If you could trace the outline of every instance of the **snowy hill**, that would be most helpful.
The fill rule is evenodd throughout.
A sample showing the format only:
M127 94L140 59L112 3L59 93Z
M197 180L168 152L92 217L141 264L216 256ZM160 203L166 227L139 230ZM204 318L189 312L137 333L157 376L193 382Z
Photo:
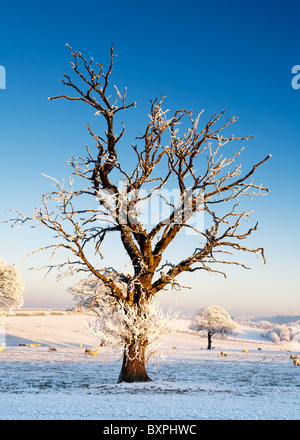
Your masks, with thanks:
M191 332L188 328L190 320L180 320L178 331L170 335L160 348L161 358L146 367L153 382L134 384L117 383L122 361L122 350L116 354L106 347L100 347L97 356L86 356L85 347L97 347L98 343L95 337L89 334L85 325L87 315L81 314L40 311L11 315L2 320L0 331L0 343L5 344L0 356L0 420L72 419L115 420L251 420L255 419L268 420L284 420L299 419L300 409L299 393L300 381L300 368L293 365L290 353L300 354L300 343L274 343L262 337L260 328L239 325L234 337L226 339L213 339L213 350L207 350L207 338ZM227 353L226 358L220 355L224 349ZM57 350L49 351L50 346ZM39 345L31 347L32 343Z
M280 324L278 325L289 324L295 324L300 325L300 315L276 315L274 316L268 316L256 318L252 318L252 321L256 322L259 321L267 321L274 324Z
M13 332L31 335L38 331L40 339L44 335L49 334L50 340L53 336L64 337L69 336L72 341L74 333L80 332L80 330L75 330L76 326L82 327L85 339L92 339L95 343L95 337L86 334L86 321L93 316L85 313L80 313L69 310L59 309L51 309L41 308L37 309L31 308L23 308L19 310L10 312L5 319L9 322L14 323L11 330ZM246 340L256 342L281 342L280 337L280 326L284 327L286 337L286 325L291 325L291 338L285 337L284 342L300 342L300 320L297 321L298 316L290 316L278 315L278 316L263 318L252 318L252 320L236 320L237 327L233 335L227 339L232 340L240 341ZM190 328L191 318L179 318L174 324L174 328L176 328L178 333L182 332L201 337L204 341L207 337L194 334ZM276 330L278 338L270 337L270 334ZM64 323L61 329L59 323ZM271 325L265 326L266 321ZM68 316L67 320L62 318ZM32 316L32 320L27 319ZM291 319L296 317L296 321ZM52 341L55 342L55 337Z

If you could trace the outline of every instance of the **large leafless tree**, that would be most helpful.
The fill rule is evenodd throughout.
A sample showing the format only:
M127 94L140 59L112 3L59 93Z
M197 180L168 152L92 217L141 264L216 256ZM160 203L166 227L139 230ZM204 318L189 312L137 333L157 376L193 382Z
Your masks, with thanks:
M69 258L58 264L49 264L48 268L64 268L64 277L77 270L91 273L104 284L117 302L136 307L150 301L159 292L170 287L177 287L179 274L201 270L225 275L222 266L235 265L246 267L236 254L241 253L250 253L262 256L265 262L263 247L249 248L243 243L257 228L257 223L242 231L243 222L248 219L250 212L241 209L236 200L241 197L267 194L268 189L253 182L252 178L257 168L269 159L270 154L243 173L239 161L243 147L230 154L230 145L239 141L245 142L253 136L239 137L225 135L237 120L236 116L223 121L224 111L211 117L209 121L201 124L202 112L194 117L193 112L185 109L177 110L171 115L163 109L164 96L150 102L149 120L143 133L129 146L124 141L125 126L120 122L116 130L117 116L137 103L126 103L126 90L121 93L117 87L112 88L110 82L115 56L112 45L108 69L67 46L71 50L73 75L64 74L63 84L72 91L72 95L60 95L48 99L55 100L62 98L70 101L87 103L105 124L106 128L100 135L88 124L88 129L95 145L93 150L87 146L85 157L71 158L70 163L74 175L82 179L82 185L75 189L72 177L67 185L54 180L54 190L43 195L41 208L36 209L31 219L53 231L56 241L44 249L51 249L54 256L61 248L69 252ZM101 266L103 256L101 252L103 243L113 233L119 234L121 242L129 257L133 268L132 274L123 277L128 289L120 289L113 276ZM146 339L127 341L120 381L145 381L150 379L146 372L144 351L147 345ZM163 259L169 246L183 231L188 229L198 236L195 247L188 255L182 247L179 261L167 261ZM147 225L141 221L144 208L150 204L155 198L159 198L169 209L168 214ZM205 228L197 228L191 219L205 213ZM176 202L165 195L175 187L178 195ZM87 195L97 200L97 206L87 207L86 202ZM30 219L20 213L16 221L22 223ZM127 155L133 154L136 159L124 160L124 150ZM89 244L94 249L93 259L89 250ZM97 265L94 259L95 254L98 259Z

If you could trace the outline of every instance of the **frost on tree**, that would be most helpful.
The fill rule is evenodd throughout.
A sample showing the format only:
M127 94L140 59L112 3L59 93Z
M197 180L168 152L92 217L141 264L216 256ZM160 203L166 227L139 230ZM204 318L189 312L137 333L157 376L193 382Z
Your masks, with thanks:
M21 281L20 276L17 269L14 265L6 264L4 260L0 259L0 313L21 307L23 304L23 297L24 285Z
M150 302L141 297L140 304L135 303L131 305L126 302L120 302L109 288L98 277L92 276L80 281L73 287L69 289L69 293L81 309L93 310L97 320L89 321L89 327L99 341L99 345L109 346L117 350L121 347L125 347L125 354L119 382L125 381L129 382L143 380L141 381L151 380L148 376L145 367L150 358L156 355L157 349L162 342L162 336L174 330L174 321L178 317L175 313L164 314L160 308L158 302L154 300ZM113 278L117 286L126 294L129 282L128 277L111 269L104 272L107 276ZM132 378L132 368L136 372Z
M236 325L228 313L225 309L219 306L212 306L210 307L204 308L197 312L193 318L190 328L196 332L203 332L207 334L208 338L208 349L211 349L212 337L216 334L223 337L227 336L233 333L234 329Z
M265 195L269 189L254 182L253 177L257 169L269 159L270 154L243 173L239 160L245 144L253 136L239 137L227 133L238 119L234 116L223 121L224 111L212 116L206 123L203 119L203 111L196 115L191 111L182 109L171 112L163 108L165 97L150 101L148 122L145 128L137 127L136 132L138 136L129 145L125 135L125 124L119 117L127 114L131 118L136 102L127 103L127 90L121 93L119 87L111 85L115 56L112 45L108 68L87 58L67 45L72 57L71 67L72 73L64 74L63 85L73 93L54 97L49 100L66 99L72 104L85 103L91 110L96 125L99 120L98 129L87 125L94 147L87 146L81 157L71 156L69 163L73 171L73 177L67 182L60 182L52 178L52 190L42 195L42 206L35 209L32 218L20 213L12 221L15 226L31 221L38 225L42 225L53 231L53 242L37 251L50 250L50 261L46 268L47 272L55 269L61 278L79 271L92 275L105 285L110 294L105 297L108 304L117 304L124 312L124 317L130 314L131 308L141 318L157 293L171 288L178 289L180 285L178 278L181 274L199 272L226 274L222 268L232 265L250 268L240 261L240 254L248 253L265 258L263 247L248 248L244 242L258 227L257 223L244 227L245 221L249 221L250 211L240 208L237 199L244 199L250 203L252 197ZM121 376L125 381L148 380L142 354L137 367L133 353L142 353L149 341L143 337L125 342L124 358ZM131 266L129 275L122 279L122 286L107 270L103 246L113 234L118 235L121 249L116 249L116 255L125 253ZM196 235L193 243L174 255L172 261L166 260L166 251L187 230ZM148 206L157 206L157 201L166 207L161 216L151 217L151 222L146 222L143 215ZM205 228L198 227L194 219L205 215ZM231 147L240 142L244 145L235 150ZM63 257L61 261L55 260L61 250ZM176 190L177 198L167 197Z

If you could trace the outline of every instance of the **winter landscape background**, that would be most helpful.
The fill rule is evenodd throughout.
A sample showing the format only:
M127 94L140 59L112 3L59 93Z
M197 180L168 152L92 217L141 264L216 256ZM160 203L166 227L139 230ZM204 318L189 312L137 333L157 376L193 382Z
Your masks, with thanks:
M99 342L87 330L87 315L60 310L44 310L15 311L2 320L1 343L6 344L0 355L0 420L53 420L57 419L80 420L86 419L95 420L298 420L300 412L300 368L295 366L290 358L291 354L300 354L300 316L234 319L238 324L235 335L226 339L213 338L213 350L207 350L207 339L189 331L190 318L178 319L178 330L170 335L160 348L162 357L148 366L148 373L154 382L139 384L117 383L122 361L121 352L117 354L106 347L100 347L97 356L88 356L85 352L85 347L96 348ZM36 347L22 346L18 344L41 344ZM227 351L227 357L221 357L221 351ZM48 351L51 346L57 351Z
M286 2L266 0L201 2L172 0L143 2L137 0L87 3L80 0L53 0L49 2L15 0L1 3L0 26L0 149L0 207L1 260L17 266L25 286L24 309L8 314L0 323L0 420L87 419L110 420L299 420L300 367L295 367L290 355L300 355L299 241L299 139L300 85L299 29L300 2L293 0ZM44 274L30 269L47 265L49 255L37 253L26 259L36 249L53 244L53 231L30 227L28 223L16 230L9 226L10 211L19 210L28 216L32 215L33 207L40 206L41 195L53 188L45 176L67 181L70 171L69 158L85 155L85 147L93 142L87 129L88 123L103 137L98 115L72 103L51 102L48 98L65 92L60 80L70 67L67 43L86 56L107 66L112 41L117 55L111 86L119 84L121 92L127 87L129 102L137 101L137 107L124 122L127 129L119 158L128 162L128 146L143 133L148 120L150 100L166 95L166 110L187 109L203 113L204 122L225 109L225 118L239 118L234 136L254 136L240 158L245 172L271 153L273 157L256 172L257 181L270 189L269 196L250 200L245 209L254 211L248 228L257 228L249 247L264 246L267 263L246 256L242 263L254 269L248 271L234 265L228 265L227 277L193 276L189 272L179 281L190 290L157 292L163 308L178 306L186 316L177 321L179 329L168 336L160 348L162 357L147 366L152 383L117 383L122 361L122 349L117 353L106 347L100 347L97 356L88 356L84 349L98 347L98 341L86 329L86 315L64 310L70 304L66 292L77 280L66 278L57 283L57 273L51 273L40 287ZM207 350L207 339L189 331L190 316L195 310L212 304L225 307L238 325L236 334L226 339L213 338L213 350ZM127 256L116 237L103 243L104 266L127 272ZM198 248L199 244L193 235L185 235L170 252L170 262L185 257L187 245Z

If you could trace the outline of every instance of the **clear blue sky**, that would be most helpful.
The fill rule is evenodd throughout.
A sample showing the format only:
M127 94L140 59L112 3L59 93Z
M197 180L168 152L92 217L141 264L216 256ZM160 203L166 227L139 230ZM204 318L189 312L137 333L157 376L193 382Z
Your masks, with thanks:
M6 210L19 209L30 216L33 206L40 206L40 194L49 190L49 183L40 173L48 174L59 179L69 176L69 170L65 163L71 154L80 155L90 141L86 123L98 124L92 111L79 104L60 101L48 101L47 97L66 92L60 81L64 72L69 72L70 52L64 47L66 43L99 62L107 62L110 44L114 41L117 55L113 81L122 88L128 86L128 100L137 100L137 108L131 111L128 126L128 139L143 131L150 100L162 94L167 95L166 107L172 109L184 107L198 112L204 109L206 118L226 108L227 116L240 116L232 131L236 135L253 135L256 139L248 143L243 157L244 171L271 152L273 158L257 173L256 182L262 182L272 190L269 196L251 201L249 208L254 210L253 221L259 220L259 229L248 246L264 245L268 262L265 266L254 257L246 262L252 265L252 271L231 270L227 280L198 273L188 281L192 289L181 294L164 294L160 296L163 306L179 307L186 313L206 305L219 304L233 314L259 314L300 313L299 278L299 142L300 91L292 88L292 66L300 64L300 44L299 27L300 5L298 1L184 1L142 1L84 2L77 0L28 1L12 0L1 5L0 24L0 64L6 68L6 90L0 90L0 136L1 158L0 165L1 205L0 220L7 219ZM17 264L26 284L25 306L60 307L69 304L65 291L73 280L56 283L54 275L41 285L42 273L27 270L33 264L44 261L44 256ZM0 257L13 264L31 251L48 243L51 237L47 231L33 230L28 227L14 232L7 224L0 223ZM108 248L108 261L117 256Z

